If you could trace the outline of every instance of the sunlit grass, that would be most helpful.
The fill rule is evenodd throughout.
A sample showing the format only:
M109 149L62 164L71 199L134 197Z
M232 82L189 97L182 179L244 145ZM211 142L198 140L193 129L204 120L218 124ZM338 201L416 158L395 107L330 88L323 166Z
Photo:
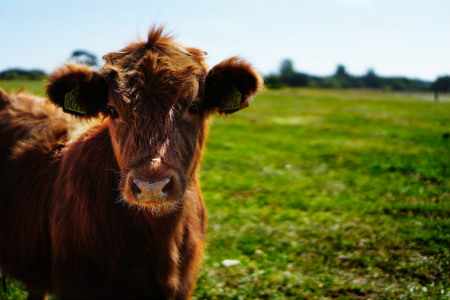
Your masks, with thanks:
M202 187L209 214L209 225L205 256L193 299L447 299L450 295L450 103L429 101L415 95L389 94L372 91L349 91L306 89L261 92L248 109L226 117L216 117L213 122L201 172ZM239 260L239 265L224 268L221 262L225 259ZM10 299L23 299L24 295L16 290Z
M450 130L450 104L427 102L409 96L389 95L372 91L348 91L297 89L265 92L256 98L253 106L244 112L214 121L202 174L203 189L210 213L210 226L205 260L195 296L199 299L303 299L367 299L405 298L422 299L450 296L449 264L450 222L450 140L445 136ZM238 259L242 265L227 268L221 265L222 259Z
M44 97L46 96L46 93L43 82L38 80L0 80L0 88L4 89L5 90L13 92L17 92L23 90L25 90L36 95L38 95Z

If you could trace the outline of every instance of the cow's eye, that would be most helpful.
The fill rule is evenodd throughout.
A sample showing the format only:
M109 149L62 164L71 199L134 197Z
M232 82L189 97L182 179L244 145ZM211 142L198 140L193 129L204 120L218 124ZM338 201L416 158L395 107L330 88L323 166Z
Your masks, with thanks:
M198 103L194 102L192 103L191 103L188 109L189 113L192 114L196 114L198 111L199 107Z
M119 118L119 114L116 108L112 106L110 106L109 108L108 106L107 112L111 119L114 119Z

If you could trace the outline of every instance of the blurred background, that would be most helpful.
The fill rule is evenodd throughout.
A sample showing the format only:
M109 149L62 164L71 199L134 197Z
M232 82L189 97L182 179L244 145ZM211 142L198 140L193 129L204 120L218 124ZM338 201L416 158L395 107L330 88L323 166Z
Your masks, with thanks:
M367 0L274 1L239 0L223 1L206 1L202 0L186 1L91 1L83 0L76 3L48 0L38 2L27 0L1 0L0 5L0 25L4 28L1 38L0 71L10 68L37 69L50 72L70 57L74 50L84 50L96 55L101 63L101 55L117 50L139 37L145 37L148 30L153 24L166 25L167 31L177 35L181 43L198 47L209 53L209 63L213 65L232 55L240 55L248 59L265 75L279 71L281 62L285 59L290 59L296 71L316 76L331 76L341 64L345 71L355 76L367 75L370 70L382 77L403 77L433 81L439 76L448 74L450 67L450 22L449 17L450 3L445 0L422 1L418 0L409 1Z
M97 68L103 64L101 56L145 36L152 25L163 25L180 43L208 51L208 64L212 66L231 56L238 55L250 61L265 77L266 89L258 95L248 109L225 118L217 117L213 122L201 173L203 193L209 213L209 226L206 251L193 299L450 299L450 2L446 0L354 0L276 1L237 0L219 1L62 1L0 0L0 87L9 91L25 90L45 97L45 76L67 60L83 62ZM0 299L25 299L26 295L20 282L6 279L0 291ZM234 261L234 265L225 264L226 259Z

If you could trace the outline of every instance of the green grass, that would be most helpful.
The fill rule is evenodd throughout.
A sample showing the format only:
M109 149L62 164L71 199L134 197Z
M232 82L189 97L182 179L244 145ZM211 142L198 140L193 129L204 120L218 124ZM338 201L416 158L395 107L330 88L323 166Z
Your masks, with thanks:
M450 103L423 101L422 96L373 92L305 89L284 89L260 93L250 108L227 117L216 117L213 122L201 173L202 187L209 214L209 225L206 250L193 299L448 299L450 295L450 140ZM224 267L221 262L225 259L240 260L240 265ZM24 299L19 290L13 290L10 299Z
M46 96L46 93L43 82L38 80L0 80L0 88L1 88L7 91L17 92L21 90L25 90L36 95L38 95L44 97Z

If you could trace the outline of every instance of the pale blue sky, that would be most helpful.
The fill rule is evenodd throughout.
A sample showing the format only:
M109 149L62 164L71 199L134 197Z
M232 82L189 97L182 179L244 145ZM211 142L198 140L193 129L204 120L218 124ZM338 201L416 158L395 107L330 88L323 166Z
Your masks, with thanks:
M283 58L292 58L296 70L319 75L329 75L335 72L337 64L344 64L350 73L360 75L372 67L377 74L385 76L398 75L433 80L438 76L450 73L450 0L300 0L296 1L276 0L269 1L263 0L186 0L164 1L124 0L120 1L106 0L97 1L93 0L66 1L60 0L0 0L0 70L11 67L40 68L49 72L65 61L74 49L85 49L101 57L108 52L118 50L139 36L144 36L152 24L165 24L167 29L175 34L179 42L208 51L208 62L211 66L230 56L239 55L249 60L262 74L277 71Z

